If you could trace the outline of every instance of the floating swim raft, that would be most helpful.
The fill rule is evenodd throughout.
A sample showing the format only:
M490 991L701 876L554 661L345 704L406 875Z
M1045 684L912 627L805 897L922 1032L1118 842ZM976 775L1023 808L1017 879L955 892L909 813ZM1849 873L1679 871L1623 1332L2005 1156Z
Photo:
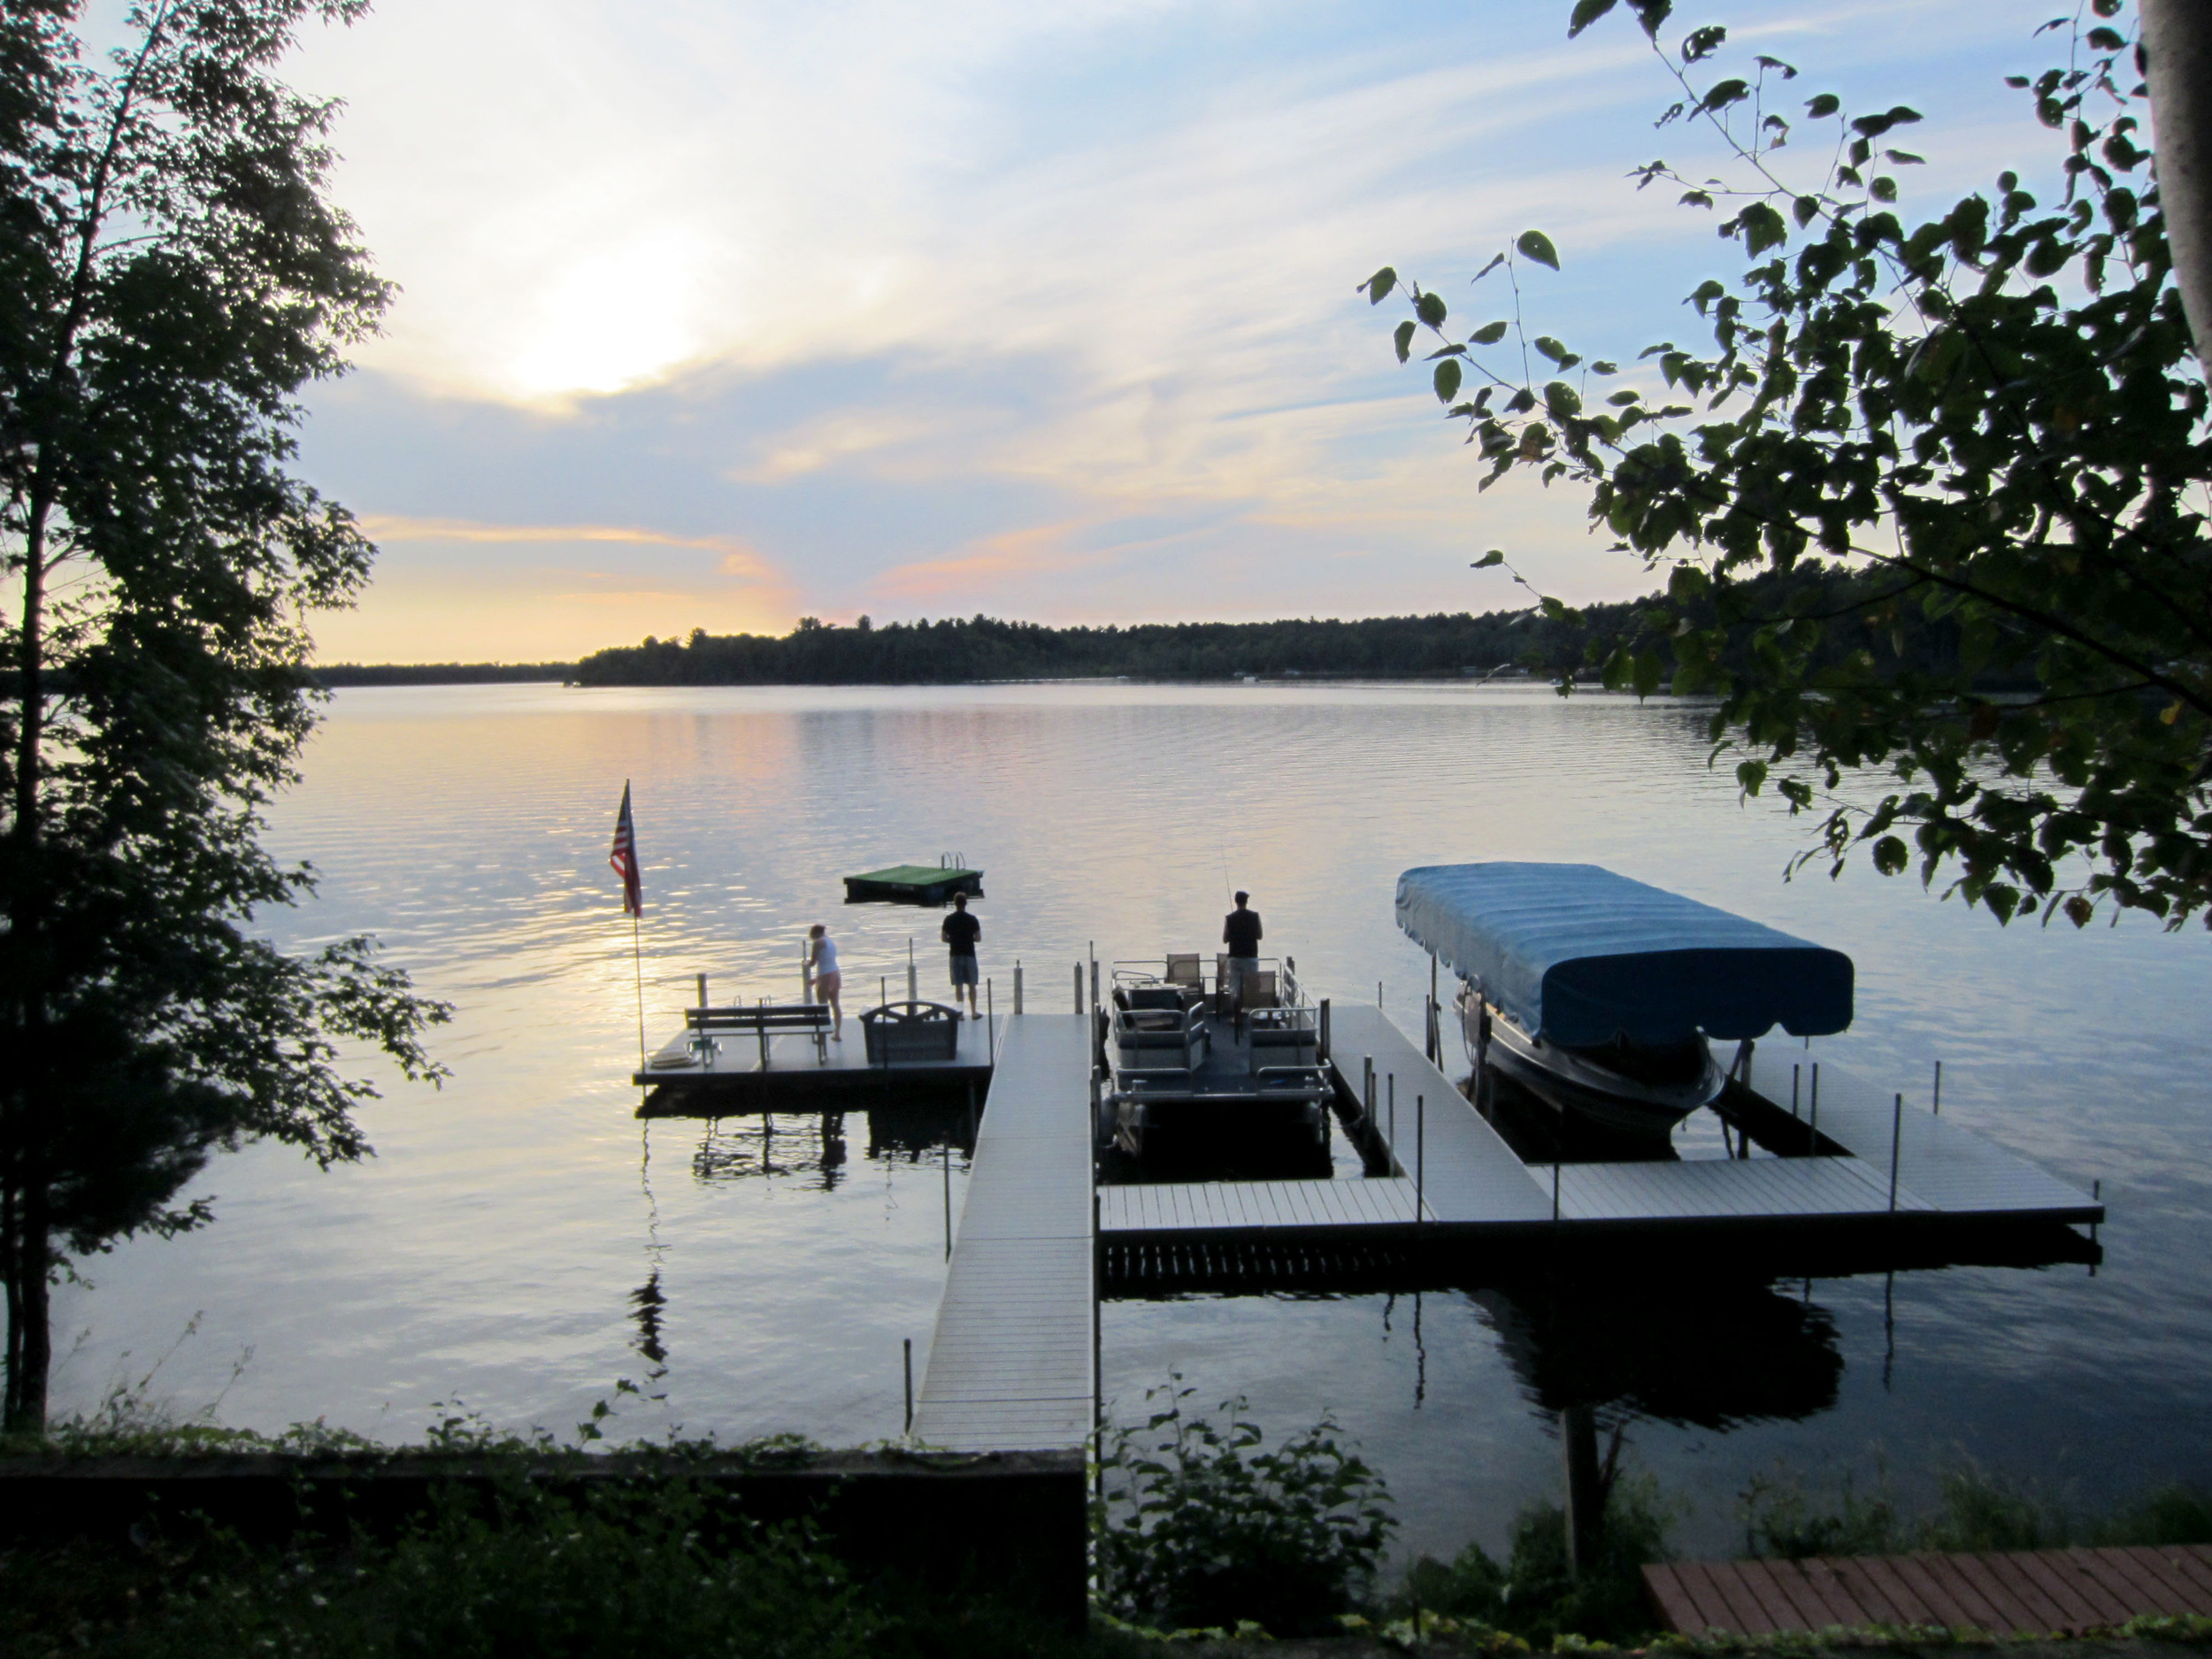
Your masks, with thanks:
M844 878L847 902L886 901L941 906L959 892L980 896L983 871L959 864L901 864Z

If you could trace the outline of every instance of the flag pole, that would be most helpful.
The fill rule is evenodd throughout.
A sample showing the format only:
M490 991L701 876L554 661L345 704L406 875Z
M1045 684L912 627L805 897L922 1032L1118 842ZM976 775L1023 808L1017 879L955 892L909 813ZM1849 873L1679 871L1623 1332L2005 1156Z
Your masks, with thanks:
M641 972L641 941L639 916L633 911L634 950L634 965L636 978L638 1026L641 1072L646 1069L647 1060Z

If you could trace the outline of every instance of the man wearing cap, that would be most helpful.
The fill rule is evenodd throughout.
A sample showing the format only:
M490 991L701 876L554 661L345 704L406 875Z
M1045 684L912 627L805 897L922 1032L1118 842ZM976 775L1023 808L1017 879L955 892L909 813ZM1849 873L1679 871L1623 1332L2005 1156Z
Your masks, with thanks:
M1257 973L1259 949L1263 931L1260 915L1248 908L1249 893L1240 890L1233 895L1234 909L1226 916L1222 938L1226 949L1226 984L1223 988L1233 1000L1237 1026L1241 1027L1243 1013L1243 995L1247 976Z

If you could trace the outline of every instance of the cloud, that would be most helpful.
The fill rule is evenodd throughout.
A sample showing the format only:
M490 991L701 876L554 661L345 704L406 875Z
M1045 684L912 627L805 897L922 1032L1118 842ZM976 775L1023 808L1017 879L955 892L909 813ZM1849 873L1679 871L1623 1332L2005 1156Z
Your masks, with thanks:
M361 528L376 542L482 543L543 545L597 543L697 549L718 554L720 572L787 587L784 575L741 539L728 536L686 536L640 527L596 525L544 526L490 524L462 519L411 518L398 515L370 513L360 518Z
M571 0L384 0L373 18L302 56L303 84L347 96L341 193L403 293L357 380L318 393L317 480L374 515L383 541L451 559L503 554L503 580L573 595L572 574L667 573L680 583L629 582L637 607L748 603L765 617L948 603L1062 618L1455 608L1481 600L1465 560L1492 544L1570 598L1642 590L1647 573L1592 541L1572 488L1474 490L1476 469L1413 369L1389 350L1395 304L1371 311L1352 286L1386 259L1448 297L1456 319L1509 316L1624 361L1657 337L1698 338L1678 296L1742 258L1703 216L1623 177L1657 150L1696 175L1716 162L1708 135L1649 123L1672 88L1625 17L1569 45L1556 10L1414 2L1388 21L1337 0L1077 0L1053 9L994 0L933 9L864 0L775 10L695 0L627 11ZM1924 107L1922 191L1985 175L2045 142L1998 85L2037 19L1963 0L1743 7L1738 34L1800 59L1811 89ZM1559 243L1565 269L1466 282L1491 250L1535 224Z

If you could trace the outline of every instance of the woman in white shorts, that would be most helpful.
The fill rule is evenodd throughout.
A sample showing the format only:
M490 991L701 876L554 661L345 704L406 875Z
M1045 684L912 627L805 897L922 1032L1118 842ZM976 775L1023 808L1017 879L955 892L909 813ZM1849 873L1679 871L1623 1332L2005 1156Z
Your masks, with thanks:
M817 922L810 930L810 944L807 960L811 972L816 1002L829 1004L833 1010L834 1024L831 1040L841 1042L841 979L836 947L827 934L824 925Z

